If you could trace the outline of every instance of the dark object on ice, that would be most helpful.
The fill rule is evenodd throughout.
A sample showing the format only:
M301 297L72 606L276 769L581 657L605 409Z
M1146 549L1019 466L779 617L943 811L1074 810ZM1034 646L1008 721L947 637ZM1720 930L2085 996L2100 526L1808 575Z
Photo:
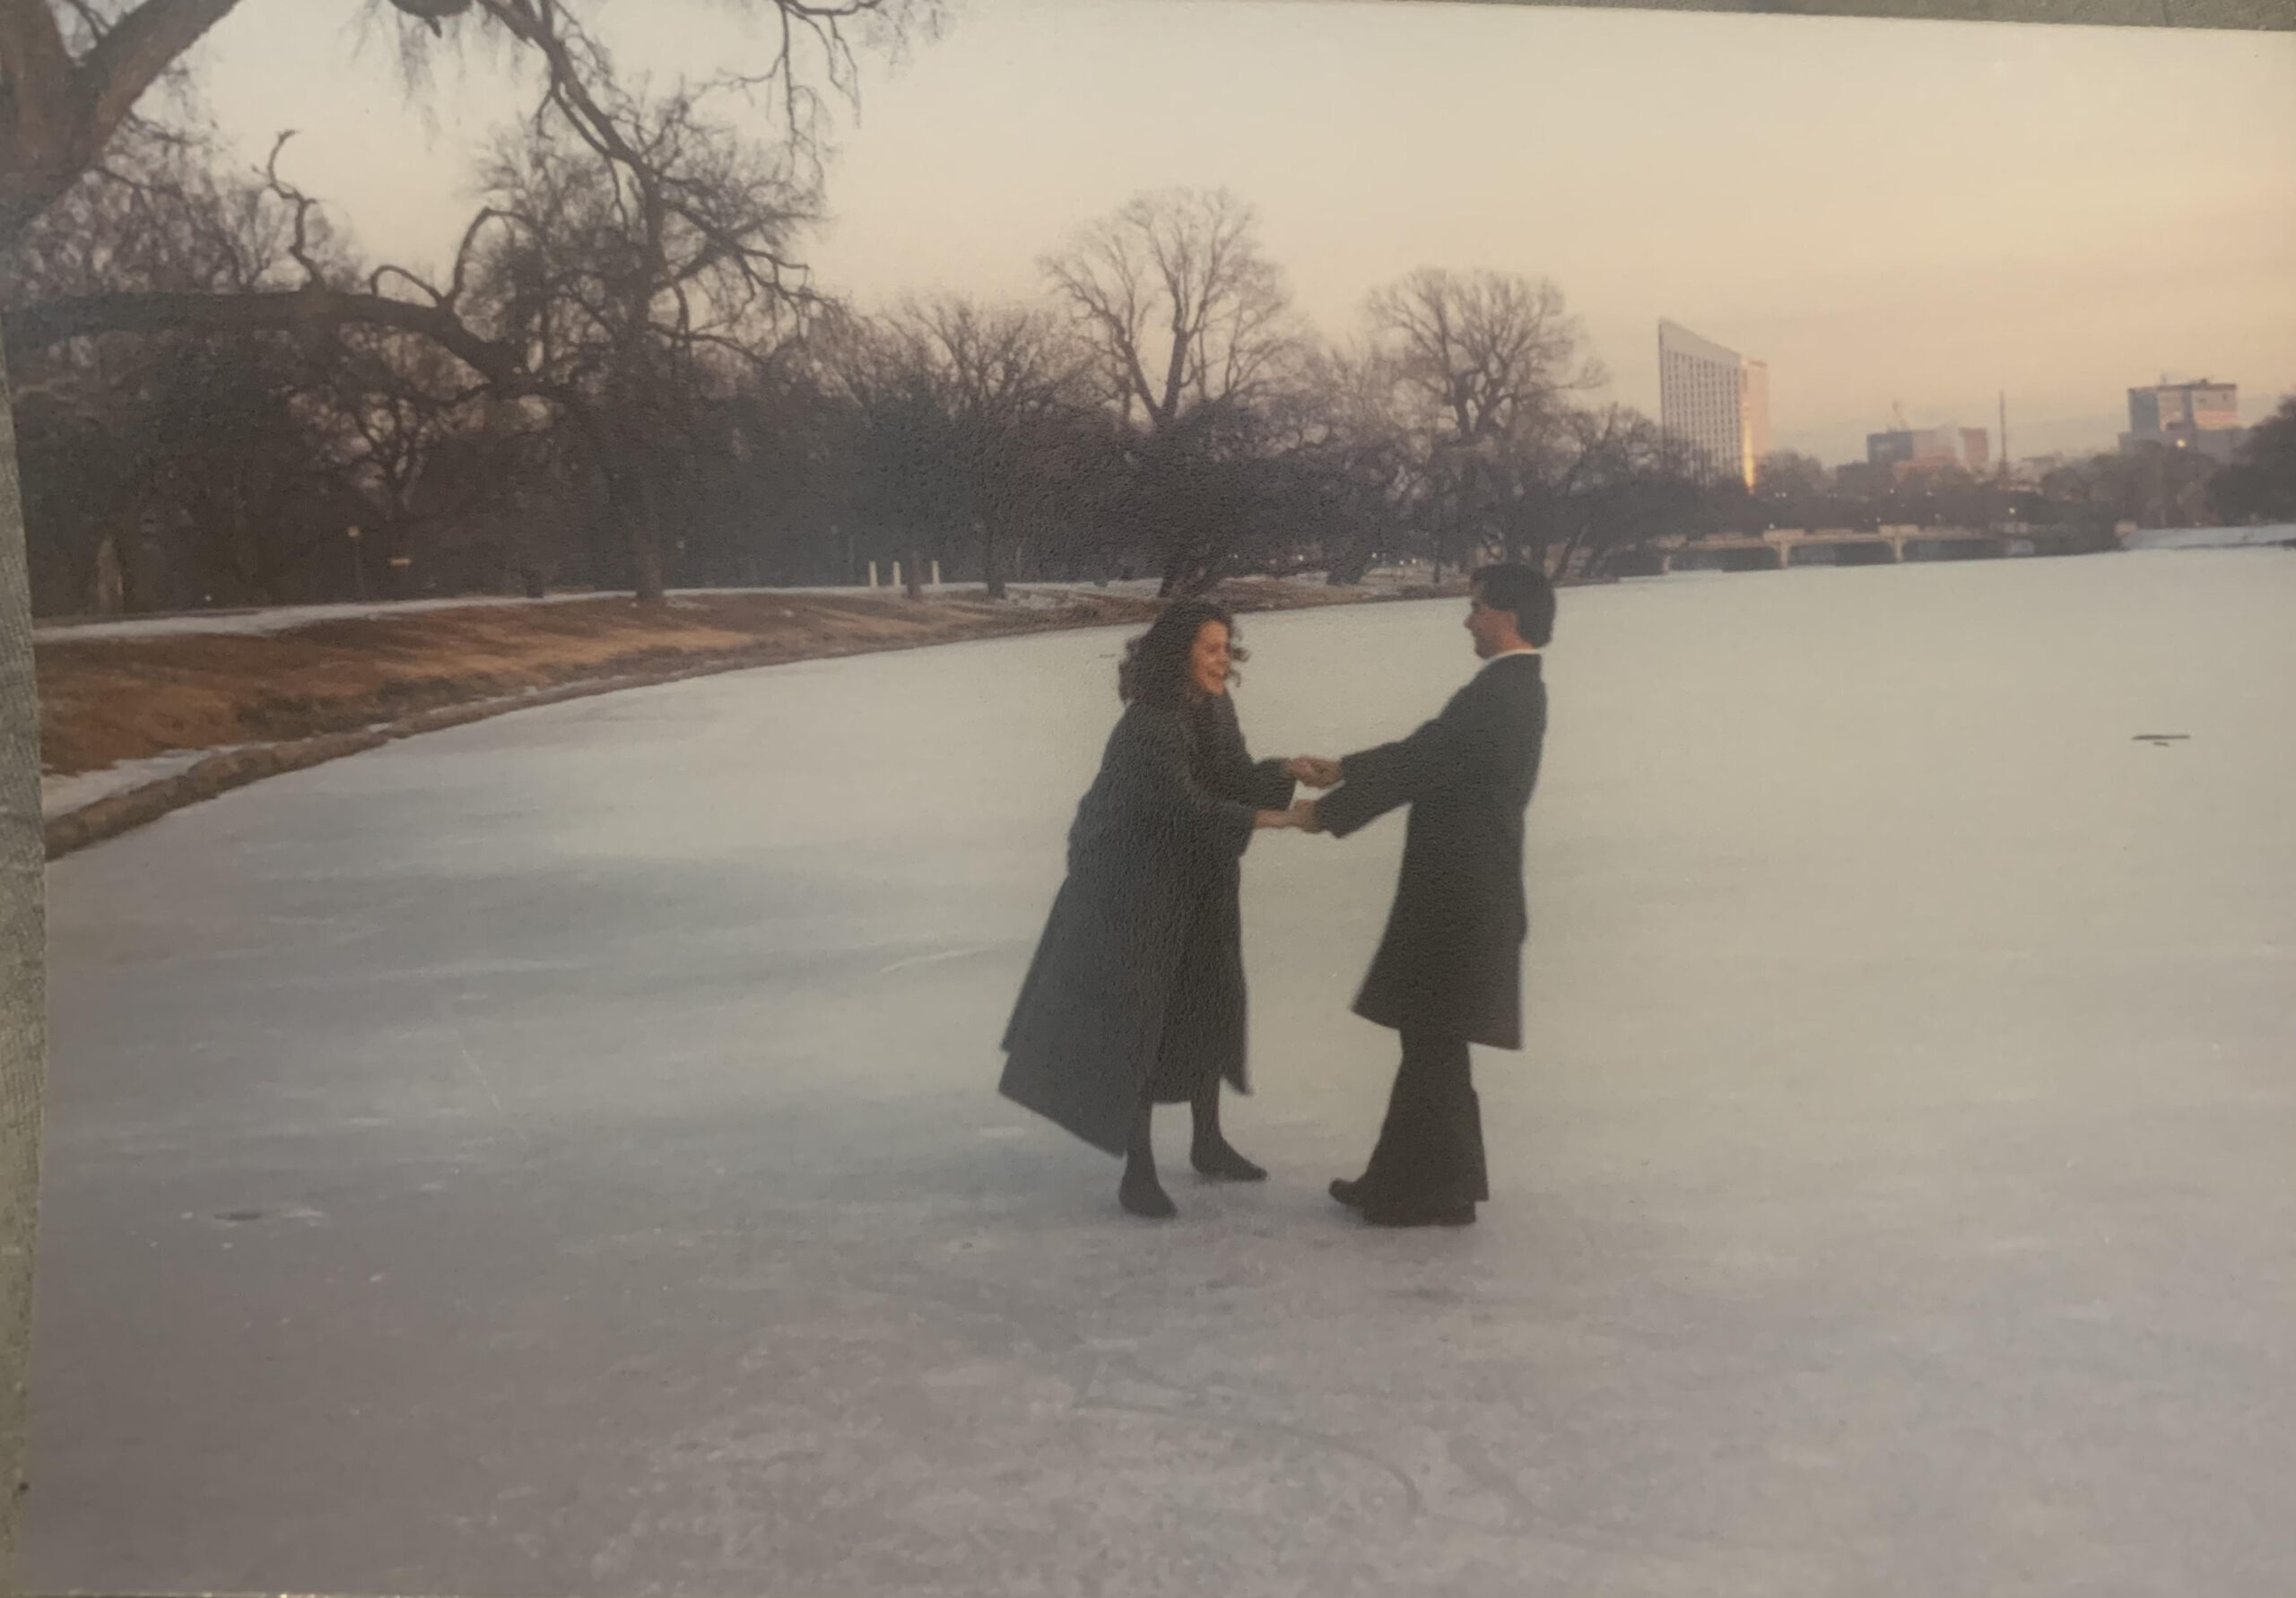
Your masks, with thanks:
M1475 1203L1465 1202L1449 1204L1405 1203L1394 1201L1367 1202L1361 1213L1368 1225L1385 1228L1457 1227L1476 1224Z
M2135 735L2133 741L2151 743L2156 746L2164 746L2170 742L2189 741L2190 734L2177 733L2175 734L2145 734Z

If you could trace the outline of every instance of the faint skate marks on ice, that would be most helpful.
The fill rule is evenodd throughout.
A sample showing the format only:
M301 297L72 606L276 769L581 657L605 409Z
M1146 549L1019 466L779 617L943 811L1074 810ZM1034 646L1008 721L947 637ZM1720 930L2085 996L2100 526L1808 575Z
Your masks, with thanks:
M1646 1557L1656 1554L1681 1560L1694 1559L1722 1548L1740 1552L1791 1553L1781 1542L1743 1536L1710 1536L1662 1530L1641 1522L1629 1522L1627 1511L1590 1514L1541 1504L1524 1489L1515 1472L1500 1463L1479 1439L1461 1433L1446 1440L1448 1462L1474 1487L1502 1507L1512 1533L1588 1553Z
M1394 1481L1403 1496L1405 1516L1413 1521L1425 1517L1428 1504L1418 1484L1403 1467L1348 1439L1283 1421L1236 1411L1250 1399L1234 1391L1202 1394L1153 1371L1127 1346L1132 1340L1090 1335L1074 1329L1073 1310L1056 1299L1015 1290L1009 1283L986 1284L919 1259L878 1290L886 1298L924 1303L1000 1327L1002 1346L983 1350L1007 1361L1022 1350L1035 1350L1075 1396L1069 1406L1076 1411L1122 1413L1223 1432L1250 1440L1287 1440L1368 1466ZM1213 1405L1209 1412L1196 1407L1207 1400Z
M1406 1469L1370 1448L1337 1436L1283 1421L1215 1409L1208 1412L1190 1407L1200 1400L1196 1392L1154 1373L1134 1354L1104 1351L1076 1394L1075 1410L1122 1413L1206 1428L1262 1443L1281 1440L1307 1445L1312 1450L1368 1465L1393 1481L1402 1492L1406 1520L1423 1520L1429 1509L1424 1494ZM1233 1403L1245 1395L1231 1393L1203 1395Z
M973 957L993 951L989 946L945 951L908 958L880 968L879 976L914 968Z

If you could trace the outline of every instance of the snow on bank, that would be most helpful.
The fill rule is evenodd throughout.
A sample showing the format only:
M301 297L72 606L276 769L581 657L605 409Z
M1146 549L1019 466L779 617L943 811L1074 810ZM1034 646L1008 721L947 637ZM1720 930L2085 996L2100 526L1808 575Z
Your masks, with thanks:
M2296 523L2270 525L2205 528L2141 530L2127 535L2124 547L2135 551L2192 550L2244 548L2296 543Z
M320 604L139 616L106 620L57 621L40 623L33 629L36 642L136 638L184 635L257 636L334 621L475 608L572 603L610 597L595 592L552 594L538 600L504 595L361 604Z
M208 758L235 751L246 744L176 751L141 760L124 761L96 770L61 776L43 773L41 779L41 803L44 818L52 820L122 793L178 776Z
M144 638L187 635L262 636L330 622L469 609L613 601L627 596L619 589L556 592L539 598L503 595L182 612L106 619L59 619L40 622L33 628L36 642ZM1020 608L1050 608L1068 595L1094 593L1153 598L1160 586L1154 578L1107 581L1036 582L1012 585L1007 602ZM865 586L773 586L671 589L667 596L672 605L718 597L770 595L811 596L892 597L903 591L891 585ZM1363 588L1392 589L1428 580L1424 569L1380 569L1366 575ZM978 583L926 584L927 594L946 597L982 597L986 590ZM1326 586L1323 572L1309 572L1275 579L1317 589Z
M628 596L621 591L582 591L553 593L537 599L515 595L474 595L423 600L306 605L44 622L33 629L38 642L92 641L199 635L265 636L330 622L413 615L448 611L615 601ZM753 586L671 590L667 596L672 607L706 598L765 595L891 597L901 591L891 586ZM1031 585L1039 593L1015 587L1014 601L1027 607L1058 603L1048 595L1070 590L1094 591L1096 585ZM978 592L978 585L942 585L926 590L939 596ZM1109 584L1101 591L1128 593L1144 585ZM1154 583L1144 586L1152 595Z

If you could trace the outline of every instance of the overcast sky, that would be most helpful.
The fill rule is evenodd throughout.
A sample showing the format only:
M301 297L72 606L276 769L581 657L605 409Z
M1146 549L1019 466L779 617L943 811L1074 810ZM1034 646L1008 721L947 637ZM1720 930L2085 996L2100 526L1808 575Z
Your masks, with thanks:
M1325 333L1352 333L1367 291L1422 263L1551 275L1583 317L1621 400L1656 412L1656 322L1662 315L1769 362L1778 444L1850 459L1900 402L1913 422L1991 426L2004 388L2015 452L2111 446L2129 386L2174 375L2237 381L2250 421L2296 387L2296 37L1307 0L959 0L944 37L865 71L863 108L830 173L831 222L809 248L823 286L875 303L908 291L953 289L1001 298L1039 293L1035 260L1079 224L1146 187L1226 185L1258 207L1266 245ZM245 0L192 61L207 102L252 161L279 129L301 129L288 170L332 201L370 254L438 259L468 215L472 156L517 103L499 65L466 60L409 100L387 43L362 35L360 0ZM765 41L724 0L613 0L602 13L626 64L664 79L756 58Z

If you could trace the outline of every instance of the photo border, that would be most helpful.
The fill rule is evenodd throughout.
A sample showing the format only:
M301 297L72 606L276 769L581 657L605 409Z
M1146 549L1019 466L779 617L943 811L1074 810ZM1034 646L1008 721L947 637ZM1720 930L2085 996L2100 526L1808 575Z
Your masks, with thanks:
M39 792L39 721L26 552L4 352L0 352L0 1596L18 1594L15 1572L22 1504L28 1487L29 1394L42 1103L47 1044L44 877L46 849ZM2296 31L2295 0L1384 0L1423 5L1490 4L2020 25ZM1350 4L1360 0L1284 0L1293 4Z

